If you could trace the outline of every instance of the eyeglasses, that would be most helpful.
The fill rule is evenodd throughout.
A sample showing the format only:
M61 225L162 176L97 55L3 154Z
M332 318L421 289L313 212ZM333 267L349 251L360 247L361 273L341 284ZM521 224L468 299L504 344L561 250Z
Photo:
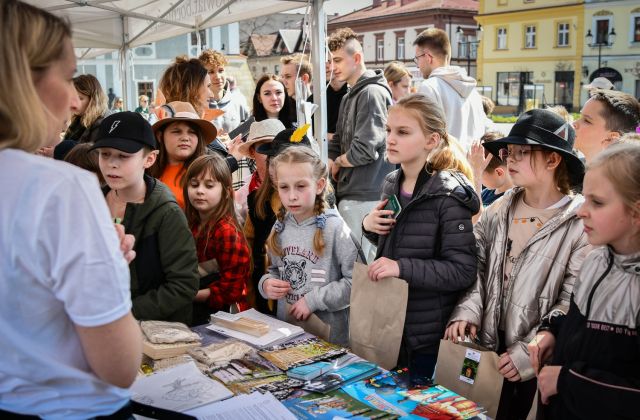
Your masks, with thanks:
M416 65L418 65L419 61L419 58L424 56L427 55L432 56L428 51L424 51L423 53L414 57L413 60Z
M542 149L536 148L532 148L528 149L520 148L516 150L510 150L507 148L501 148L498 153L498 157L504 162L506 162L508 157L512 157L513 160L517 162L522 161L525 156L531 152L542 151Z

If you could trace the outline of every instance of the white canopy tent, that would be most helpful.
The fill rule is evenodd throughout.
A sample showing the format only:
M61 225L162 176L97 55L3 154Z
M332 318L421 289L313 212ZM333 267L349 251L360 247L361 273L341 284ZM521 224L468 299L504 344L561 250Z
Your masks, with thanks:
M66 17L72 23L74 44L78 58L90 58L116 50L120 50L120 57L124 58L121 67L123 83L127 86L129 82L128 50L134 47L176 36L193 32L199 33L200 29L218 26L253 18L303 7L310 6L311 52L313 63L314 97L320 108L316 111L314 129L316 139L320 142L323 158L327 157L326 128L326 97L324 87L326 83L324 68L325 55L326 17L324 10L324 0L41 0L25 0L28 2L58 15Z

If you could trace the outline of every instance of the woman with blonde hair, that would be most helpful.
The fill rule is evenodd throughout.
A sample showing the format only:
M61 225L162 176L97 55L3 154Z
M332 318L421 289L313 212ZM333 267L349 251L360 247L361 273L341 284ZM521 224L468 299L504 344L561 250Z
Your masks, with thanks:
M396 62L390 62L384 70L384 76L388 83L391 89L393 102L395 103L410 93L412 75L402 63Z
M93 75L87 74L73 78L73 83L77 92L79 103L77 107L73 109L74 115L63 139L70 139L78 141L79 143L88 142L96 142L98 131L98 127L108 111L108 99L99 82Z
M0 333L3 338L0 342L0 418L50 418L83 419L103 416L110 419L128 419L131 415L128 388L135 378L141 359L141 339L138 325L131 314L130 284L128 264L133 258L131 237L125 237L121 226L117 234L94 175L68 164L34 155L35 150L58 143L60 133L80 104L72 79L77 67L71 39L71 29L65 21L45 11L17 0L4 0L0 5L0 91L11 94L0 95L0 211Z

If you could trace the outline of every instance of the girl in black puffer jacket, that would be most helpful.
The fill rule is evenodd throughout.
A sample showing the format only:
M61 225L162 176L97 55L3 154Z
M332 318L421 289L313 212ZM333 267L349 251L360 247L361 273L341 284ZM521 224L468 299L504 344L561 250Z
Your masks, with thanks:
M363 230L367 238L379 247L376 258L367 271L372 281L390 277L398 277L408 282L409 293L405 323L398 365L409 366L414 382L431 379L437 356L439 341L443 334L450 315L461 293L474 283L476 274L476 249L471 218L479 209L479 200L471 184L471 170L457 141L447 134L445 119L441 107L420 93L403 98L388 111L386 148L388 161L401 167L387 176L383 185L382 200L363 220ZM397 199L402 209L395 216L388 204Z

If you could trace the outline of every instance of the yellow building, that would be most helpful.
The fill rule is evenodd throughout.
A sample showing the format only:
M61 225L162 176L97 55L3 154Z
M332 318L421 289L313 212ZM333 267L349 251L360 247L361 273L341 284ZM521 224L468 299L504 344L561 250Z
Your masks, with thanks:
M636 0L597 1L587 0L585 4L585 40L583 46L583 64L582 80L585 84L599 76L608 77L614 84L616 89L640 97L640 1ZM587 94L583 89L581 103L585 103Z
M582 61L586 31L584 30L585 8L584 1L548 0L481 0L479 13L476 19L485 31L479 47L478 60L478 83L486 96L490 96L497 104L496 113L518 113L541 104L560 104L574 111L580 108L580 87L583 76Z

